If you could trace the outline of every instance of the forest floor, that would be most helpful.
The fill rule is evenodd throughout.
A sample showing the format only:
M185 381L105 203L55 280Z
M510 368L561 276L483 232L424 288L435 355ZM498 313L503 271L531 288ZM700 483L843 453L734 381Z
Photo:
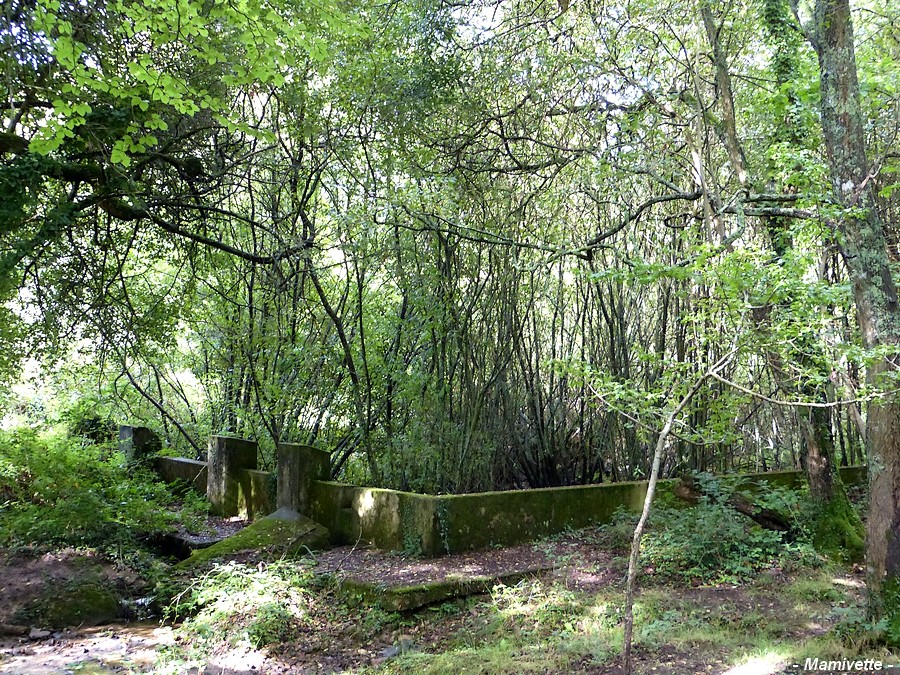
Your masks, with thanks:
M0 674L180 673L234 675L265 673L369 672L400 673L621 673L621 624L625 560L584 531L536 544L429 561L349 546L297 561L301 569L327 573L328 582L310 574L299 600L302 610L271 630L264 647L253 648L253 616L234 615L225 622L191 620L175 627L143 622L49 631L40 626L9 626L15 610L49 588L65 583L86 567L85 554L70 551L38 556L0 555L0 621L7 634L0 636ZM863 576L859 568L768 569L751 582L699 587L655 577L653 570L645 570L636 604L636 672L659 675L714 673L721 675L769 675L800 672L804 659L879 658L890 664L893 654L840 638L844 625L862 621ZM411 611L391 611L370 605L339 582L341 577L364 579L378 589L468 575L488 579L502 576L509 570L534 572L505 585L486 582L478 594L443 600ZM112 587L136 595L147 591L132 570L104 562L94 569ZM245 555L237 565L243 580L268 564Z

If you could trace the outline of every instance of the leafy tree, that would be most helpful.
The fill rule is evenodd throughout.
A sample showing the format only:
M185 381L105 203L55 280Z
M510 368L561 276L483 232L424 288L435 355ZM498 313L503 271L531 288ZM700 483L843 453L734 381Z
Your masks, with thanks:
M869 381L890 388L897 348L900 343L900 311L898 307L896 285L892 275L884 224L877 207L866 149L866 140L856 64L850 6L846 0L819 0L816 4L808 34L819 58L823 136L828 155L834 211L832 219L848 269L864 346L870 349L882 348L881 353L870 365L867 375ZM896 603L900 563L894 553L900 533L900 496L894 487L900 471L900 448L896 445L900 411L893 392L889 392L885 400L870 402L867 425L871 490L867 548L868 587L871 599L870 608L875 615L889 617L894 635L900 625L900 610Z
M65 359L71 344L95 360L70 381L96 379L105 406L156 425L177 448L199 456L207 433L232 433L260 439L268 459L278 441L312 442L332 450L334 474L355 481L426 491L463 491L637 478L649 474L660 426L711 363L726 364L698 387L673 424L659 472L763 470L805 464L820 501L848 506L834 472L838 461L863 460L862 438L875 429L865 418L867 393L891 389L871 378L872 344L852 308L866 274L840 258L855 232L843 223L857 213L831 196L827 131L819 122L819 69L789 2L766 0L723 7L706 2L571 4L526 0L495 4L402 0L381 6L313 4L108 3L94 7L47 1L4 5L4 134L0 143L1 235L5 285L34 352ZM888 216L897 210L891 174L895 121L883 111L898 95L877 52L891 46L890 7L872 0L860 77L868 95L858 110L879 160L870 171L871 207ZM859 523L844 508L843 538L851 544Z

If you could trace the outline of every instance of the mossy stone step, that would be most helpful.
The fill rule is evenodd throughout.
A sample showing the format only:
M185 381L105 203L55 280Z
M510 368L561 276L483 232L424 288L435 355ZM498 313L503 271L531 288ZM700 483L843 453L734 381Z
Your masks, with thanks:
M489 592L497 584L514 584L524 578L553 569L555 565L549 563L490 575L449 575L440 579L419 584L391 585L348 577L341 579L338 583L341 595L348 602L376 606L387 611L408 611L445 600Z
M208 547L193 551L192 555L175 566L175 570L185 570L208 563L217 558L227 558L247 551L272 552L279 556L301 554L309 550L321 549L327 545L329 540L329 532L325 527L314 521L293 511L283 509L258 520L232 535Z

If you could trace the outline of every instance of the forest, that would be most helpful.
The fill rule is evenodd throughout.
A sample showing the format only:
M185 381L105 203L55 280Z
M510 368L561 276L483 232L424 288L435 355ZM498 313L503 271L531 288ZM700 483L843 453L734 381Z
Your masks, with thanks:
M170 455L204 459L210 434L257 440L263 469L272 470L278 443L306 443L330 452L333 479L433 495L802 468L808 478L807 531L818 552L865 563L868 617L900 635L900 405L896 364L900 351L897 263L900 258L900 8L889 0L391 0L375 3L321 0L160 0L5 0L0 15L0 393L5 437L62 423L75 436L109 441L121 422L153 428ZM868 509L858 513L836 469L869 465ZM0 503L14 490L16 466L0 461Z

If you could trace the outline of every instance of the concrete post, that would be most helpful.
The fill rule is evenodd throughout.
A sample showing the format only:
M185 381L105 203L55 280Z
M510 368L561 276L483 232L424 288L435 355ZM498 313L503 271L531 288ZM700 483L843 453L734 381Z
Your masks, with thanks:
M144 463L153 455L161 449L162 445L160 438L149 428L137 426L121 425L118 430L119 450L123 453L128 464Z
M209 441L208 455L207 496L211 504L211 510L218 515L226 517L240 515L241 507L241 495L249 496L251 491L250 477L244 470L257 468L258 446L256 442L232 437L212 436Z
M310 490L313 480L327 480L330 476L330 456L328 452L304 445L282 443L278 445L277 460L277 487L276 506L277 510L286 509L308 516Z

